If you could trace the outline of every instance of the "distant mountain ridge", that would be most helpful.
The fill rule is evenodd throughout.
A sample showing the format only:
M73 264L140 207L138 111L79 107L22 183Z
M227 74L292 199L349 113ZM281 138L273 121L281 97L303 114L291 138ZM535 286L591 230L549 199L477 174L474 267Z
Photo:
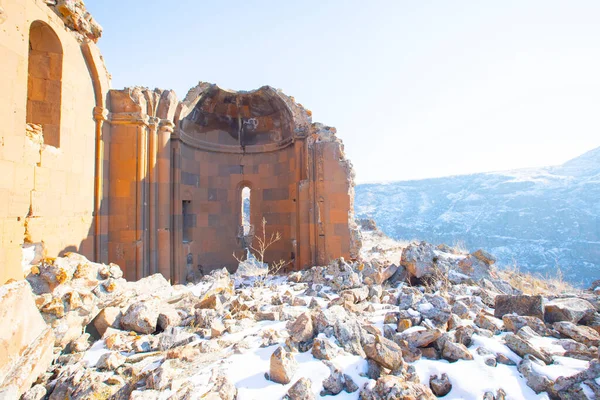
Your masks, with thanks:
M532 168L431 179L385 183L361 184L356 187L355 208L357 216L373 218L385 233L396 239L414 239L451 244L462 242L469 250L485 249L497 257L500 265L517 265L520 269L545 275L554 275L558 267L566 279L575 284L587 284L600 277L600 147L558 166Z

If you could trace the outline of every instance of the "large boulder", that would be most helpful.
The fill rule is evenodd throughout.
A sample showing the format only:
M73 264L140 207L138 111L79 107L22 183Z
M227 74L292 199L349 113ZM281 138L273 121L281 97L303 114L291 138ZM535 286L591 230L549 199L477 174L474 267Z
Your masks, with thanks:
M407 341L410 346L415 347L424 347L429 345L439 338L442 334L442 331L438 329L416 329L414 328L409 331L398 334L399 339Z
M466 275L476 280L484 278L490 278L491 274L490 269L491 265L488 260L479 255L479 251L466 257L458 262L457 268L458 272Z
M487 252L481 249L480 249L471 254L471 256L472 256L481 262L488 266L492 265L496 262L496 258L494 256Z
M305 342L314 338L315 332L313 325L312 319L309 313L303 313L297 317L295 321L289 324L288 329L291 339L295 342Z
M270 369L269 376L271 381L282 384L286 384L290 383L297 369L298 365L292 353L286 352L284 348L280 346L275 350L270 359Z
M520 356L524 357L529 354L544 362L546 364L551 364L553 361L552 355L544 348L540 347L534 338L539 336L528 327L524 327L516 334L509 333L504 336L504 340L507 347Z
M495 317L500 318L507 314L516 314L522 316L529 316L538 318L543 320L544 316L544 312L543 297L538 295L534 296L524 295L497 295L495 298L495 308L494 313Z
M123 329L135 331L135 332L145 334L150 334L155 332L157 326L159 314L159 305L157 300L149 300L132 304L125 312L120 319L120 323Z
M435 272L434 259L436 258L435 249L431 244L425 242L421 242L418 244L411 244L403 249L401 257L401 266L405 267L409 275L418 279L428 276L432 276Z
M559 332L563 335L568 337L587 346L596 346L600 345L600 334L593 329L587 326L580 326L568 321L561 321L553 324L553 328Z
M34 302L34 298L29 284L25 280L0 286L0 319L3 327L0 331L0 392L12 386L14 391L18 394L17 398L32 386L38 377L51 365L53 358L54 335L52 329L45 323Z
M289 400L314 400L315 398L314 394L312 391L312 381L306 377L302 377L295 383L291 386L287 393Z
M567 321L577 323L581 320L593 316L596 311L595 307L589 302L583 299L573 297L569 298L560 298L552 300L546 303L545 308L545 322L552 323L562 321Z
M393 371L397 370L403 365L402 352L401 348L395 343L379 335L375 336L375 342L364 346L364 350L367 358L376 362L380 365Z
M540 335L550 335L550 330L546 326L542 320L536 317L528 316L522 316L514 314L506 314L502 316L502 320L504 324L505 329L514 333L517 333L522 327L527 326Z
M452 384L449 379L446 373L442 373L440 378L436 375L430 376L429 385L432 391L436 396L441 397L446 396L450 392L452 388Z

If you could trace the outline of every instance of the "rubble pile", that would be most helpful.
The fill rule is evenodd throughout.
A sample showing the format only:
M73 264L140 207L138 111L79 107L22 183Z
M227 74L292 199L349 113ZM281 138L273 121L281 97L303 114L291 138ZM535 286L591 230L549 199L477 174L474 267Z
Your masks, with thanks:
M263 398L313 399L326 396L367 399L432 399L443 396L491 399L520 398L592 398L600 396L598 347L600 343L600 299L592 292L557 294L553 297L523 294L495 276L492 256L482 251L463 255L449 248L419 242L405 247L397 265L372 258L351 262L340 259L330 264L280 276L266 277L231 275L224 269L214 271L197 284L171 286L160 274L134 282L126 282L118 266L92 263L76 253L40 263L27 278L42 317L54 333L54 362L21 398L26 399L234 399Z

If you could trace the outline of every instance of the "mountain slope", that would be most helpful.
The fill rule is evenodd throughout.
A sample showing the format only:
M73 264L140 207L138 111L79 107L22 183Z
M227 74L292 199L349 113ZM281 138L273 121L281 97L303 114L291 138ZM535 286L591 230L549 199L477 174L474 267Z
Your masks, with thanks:
M500 265L515 265L524 270L554 275L559 267L565 278L576 284L585 284L600 277L600 147L559 166L517 170L382 184L363 184L356 187L355 205L357 217L372 217L384 232L397 239L416 239L449 244L462 242L470 249L483 248L497 255Z

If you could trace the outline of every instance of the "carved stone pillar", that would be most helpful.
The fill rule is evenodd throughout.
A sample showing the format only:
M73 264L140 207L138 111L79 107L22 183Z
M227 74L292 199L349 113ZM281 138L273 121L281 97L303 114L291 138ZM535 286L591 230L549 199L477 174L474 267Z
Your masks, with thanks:
M174 276L172 269L172 196L172 186L171 169L172 161L171 157L172 153L172 147L170 139L174 129L174 125L172 121L164 119L159 122L157 141L157 162L156 166L157 178L157 196L158 200L157 207L157 249L158 270L165 278L173 280Z
M149 227L148 232L148 242L147 255L149 262L149 274L153 274L158 272L158 263L157 250L158 246L157 231L158 194L157 187L157 134L159 119L155 117L150 117L148 133L149 137L148 152L148 173L147 186L149 190L148 197L148 203L147 210Z
M109 117L111 128L109 179L111 183L109 191L109 259L122 267L128 280L140 279L149 273L149 266L147 254L148 244L148 192L147 188L148 158L148 135L150 120L138 105L143 99L134 91L111 91L112 112ZM136 108L141 111L129 111Z
M103 204L105 200L104 195L104 159L105 155L104 146L105 141L102 134L104 123L108 118L108 109L98 106L93 109L93 115L96 125L96 149L94 193L94 261L99 262L107 262L108 252L107 246L108 221L106 213L107 205Z

